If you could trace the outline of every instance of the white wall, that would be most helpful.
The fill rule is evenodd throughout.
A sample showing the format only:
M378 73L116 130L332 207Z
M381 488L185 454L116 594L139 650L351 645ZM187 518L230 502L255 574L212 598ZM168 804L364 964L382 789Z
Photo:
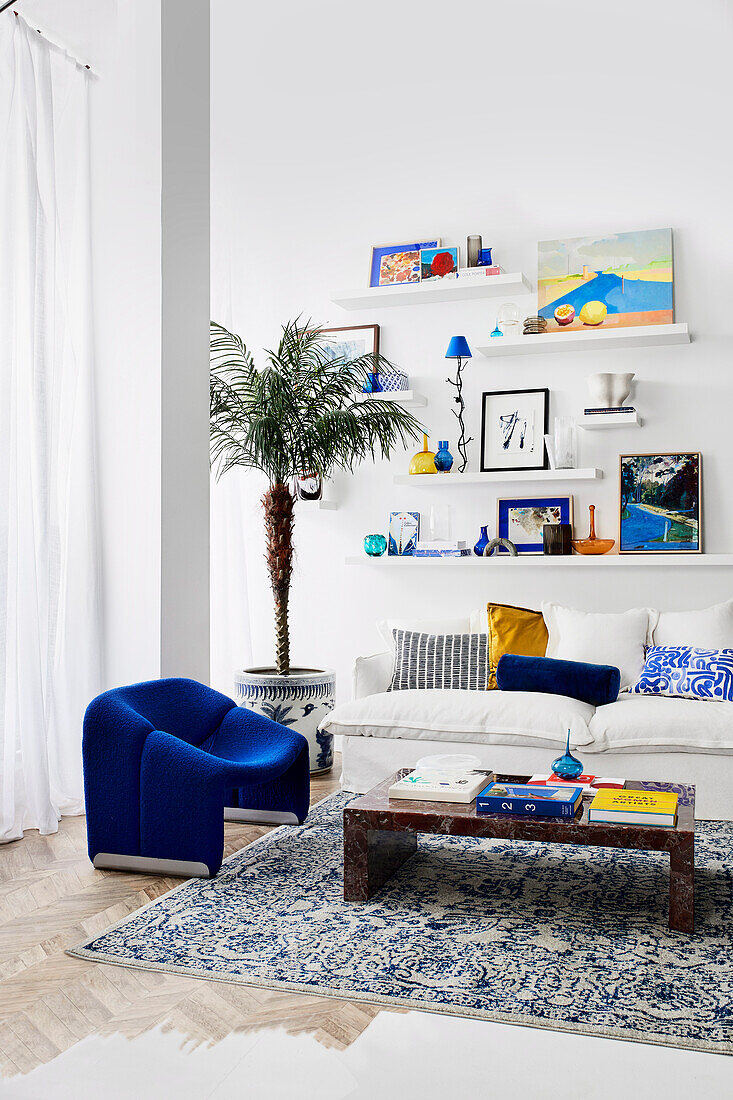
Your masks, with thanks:
M646 420L643 429L580 435L580 465L603 467L607 479L575 490L577 530L586 534L587 504L596 502L599 535L616 534L617 457L619 452L698 449L704 453L705 547L710 552L733 550L733 514L729 487L733 215L730 201L731 147L727 138L732 87L729 59L733 43L730 9L716 0L700 0L693 13L683 0L620 0L610 8L573 0L486 4L485 0L374 2L366 8L330 2L244 6L233 0L216 0L212 25L213 314L231 322L254 349L275 342L280 322L301 313L324 323L381 323L383 352L403 367L429 400L424 417L432 439L456 440L443 354L450 335L463 332L472 344L482 344L493 327L497 301L346 313L330 303L330 290L366 285L370 244L434 234L464 247L466 233L480 232L505 270L536 276L536 241L550 237L667 226L674 227L677 319L689 322L695 340L690 346L490 360L473 358L466 375L470 433L477 436L482 390L546 385L552 390L551 415L579 412L586 403L585 376L597 370L634 370L640 380L632 399ZM476 606L489 598L536 605L543 597L606 610L642 602L691 607L732 593L730 570L649 568L579 570L487 564L485 569L406 572L344 566L344 555L359 552L364 533L385 530L388 511L451 500L455 536L475 540L481 523L494 523L496 493L482 488L457 488L449 494L392 485L392 473L407 470L407 454L388 465L364 466L354 478L339 477L332 490L341 510L298 515L298 562L292 603L294 659L338 669L340 698L347 696L353 656L379 647L373 620L388 614L435 614ZM258 499L262 482L251 476L239 494L249 536L240 548L248 570L254 662L272 660L271 602L264 565ZM471 468L478 468L477 444L472 444Z

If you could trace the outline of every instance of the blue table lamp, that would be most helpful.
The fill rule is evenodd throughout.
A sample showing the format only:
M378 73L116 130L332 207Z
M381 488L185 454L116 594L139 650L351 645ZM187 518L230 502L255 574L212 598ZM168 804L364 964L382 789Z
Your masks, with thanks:
M457 365L456 380L447 379L448 383L456 389L454 400L458 407L458 411L452 409L458 420L460 428L460 434L457 446L462 460L457 472L464 473L467 463L467 445L472 441L472 437L466 439L465 434L464 415L465 403L462 396L462 371L465 365L464 360L473 357L465 336L453 336L450 340L445 356L448 359L456 359Z

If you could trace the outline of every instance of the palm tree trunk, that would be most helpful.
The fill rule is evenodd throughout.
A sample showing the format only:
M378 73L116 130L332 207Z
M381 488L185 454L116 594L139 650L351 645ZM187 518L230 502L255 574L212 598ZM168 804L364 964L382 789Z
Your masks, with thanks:
M290 649L288 611L288 602L293 560L294 499L287 485L278 482L269 488L262 499L264 509L267 544L266 558L275 605L276 669L279 675L287 675L290 669Z

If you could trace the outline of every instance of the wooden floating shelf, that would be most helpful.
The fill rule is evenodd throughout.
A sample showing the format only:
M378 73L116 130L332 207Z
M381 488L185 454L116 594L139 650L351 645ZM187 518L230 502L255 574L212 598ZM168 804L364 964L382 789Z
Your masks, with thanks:
M606 414L582 415L577 420L577 425L586 430L608 430L642 426L643 420L635 410L633 413L615 414Z
M503 554L485 558L475 556L459 558L417 558L409 556L384 556L380 558L371 558L365 553L345 557L346 565L386 564L390 567L403 568L430 566L465 568L475 567L490 570L498 565L507 565L511 568L521 567L521 562L544 567L591 568L596 566L605 567L648 567L656 569L667 567L733 567L733 554L657 553L642 554L566 555L521 554L516 557Z
M690 343L690 334L686 323L604 329L603 328L550 333L509 338L499 337L491 339L489 344L475 348L481 355L491 358L512 355L558 353L574 350L596 350L604 348L633 348Z
M351 290L333 294L331 301L345 310L358 310L407 305L432 304L451 301L455 302L501 296L508 297L529 293L532 287L522 272L489 276L395 285Z
M411 389L400 391L390 391L368 394L363 395L366 400L387 400L413 407L424 407L427 403L427 399L421 394Z
M569 469L463 473L447 473L404 475L394 475L394 485L410 485L423 488L445 488L451 486L522 483L562 482L584 480L599 480L603 478L603 470L596 468Z

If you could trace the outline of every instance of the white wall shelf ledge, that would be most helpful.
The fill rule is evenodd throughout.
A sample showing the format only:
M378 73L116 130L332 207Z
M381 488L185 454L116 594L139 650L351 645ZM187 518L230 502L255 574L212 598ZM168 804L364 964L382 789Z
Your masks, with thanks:
M339 506L337 501L330 500L313 500L309 501L305 500L296 500L296 508L299 506L309 509L328 510L337 510Z
M633 348L690 343L690 335L687 323L670 324L621 328L598 328L513 337L498 337L491 339L489 344L476 349L480 354L491 358L511 355L559 353L575 350L597 350L605 348Z
M573 569L647 567L657 569L668 567L725 567L733 569L733 554L664 553L646 554L569 555L565 556L525 554L514 557L507 555L495 555L489 558L480 558L474 555L462 558L417 558L409 556L383 556L379 558L372 558L365 554L346 556L345 565L362 565L369 564L406 569L411 567L420 568L431 566L461 569L474 567L489 570L507 565L511 568L537 567L563 567Z
M394 484L426 488L443 488L451 486L460 486L493 484L560 482L603 479L603 470L596 468L575 468L573 469L506 471L466 473L407 474L394 476Z
M358 310L407 305L432 304L443 302L455 302L494 297L510 297L531 292L531 285L522 272L472 278L464 278L408 284L402 284L345 291L331 294L333 303L346 310Z
M399 391L389 391L363 395L366 400L387 400L413 407L423 407L427 404L427 400L425 396L411 389Z
M631 427L641 427L644 422L636 411L635 412L618 414L606 413L583 415L577 418L577 425L586 430L606 430L621 429Z

